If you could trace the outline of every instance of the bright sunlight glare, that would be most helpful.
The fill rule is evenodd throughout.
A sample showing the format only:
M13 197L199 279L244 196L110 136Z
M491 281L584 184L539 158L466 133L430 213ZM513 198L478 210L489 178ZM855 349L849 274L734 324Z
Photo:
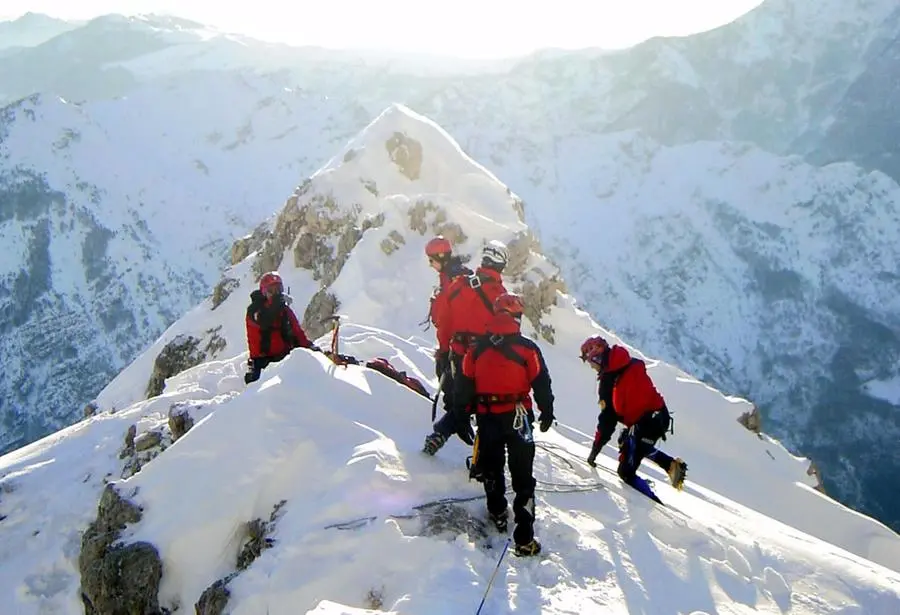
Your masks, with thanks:
M87 19L104 14L166 13L190 19L224 30L274 42L340 49L374 49L471 58L497 58L521 55L545 48L577 49L587 47L624 48L656 35L685 35L713 28L731 21L759 4L761 0L665 0L560 0L525 2L514 0L455 0L448 2L429 0L329 0L288 2L271 0L244 2L192 0L2 0L0 17L13 18L29 11L66 19Z

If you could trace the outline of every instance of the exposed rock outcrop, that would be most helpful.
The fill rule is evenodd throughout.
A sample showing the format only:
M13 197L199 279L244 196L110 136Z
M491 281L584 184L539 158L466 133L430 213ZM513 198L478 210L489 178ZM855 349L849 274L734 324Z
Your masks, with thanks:
M217 283L213 290L211 298L212 308L214 310L226 300L236 288L238 288L240 283L237 279L225 277Z
M755 404L751 410L744 413L737 419L739 423L749 430L759 435L762 430L762 416Z
M180 335L166 344L155 360L153 370L147 386L146 393L148 399L162 393L165 386L165 380L183 371L199 364L207 357L199 348L201 340L193 336L187 335Z
M176 441L188 432L194 426L194 420L190 413L189 407L179 404L173 404L170 408L169 413L168 424L173 442Z
M420 178L423 156L423 148L420 142L412 138L401 132L394 132L391 138L384 143L391 159L397 166L400 172L409 179L414 181Z
M82 545L78 563L81 580L81 596L86 615L163 615L158 603L158 590L162 575L162 562L156 548L148 542L138 542L127 544L114 544L127 524L139 522L142 512L137 506L122 497L112 484L108 484L100 498L97 517L88 527L82 538Z
M813 487L822 493L827 495L822 475L815 463L811 461L808 469L807 470L807 475L815 477L817 484Z
M195 606L195 615L221 615L224 611L231 593L227 587L228 583L249 566L267 549L274 545L274 540L270 537L280 516L286 500L282 500L274 506L273 510L268 520L256 519L245 524L243 528L244 536L242 540L242 546L238 554L236 564L236 570L216 581L204 591Z

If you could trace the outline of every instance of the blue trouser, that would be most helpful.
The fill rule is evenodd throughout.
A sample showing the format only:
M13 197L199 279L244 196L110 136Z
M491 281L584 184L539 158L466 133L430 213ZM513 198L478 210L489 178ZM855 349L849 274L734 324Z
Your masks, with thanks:
M457 431L457 426L459 417L454 410L454 405L456 390L456 377L461 371L462 356L452 352L450 354L449 371L443 378L441 390L441 394L443 398L444 415L437 420L433 425L434 431L448 438Z
M656 443L660 436L658 424L651 415L647 415L631 427L623 430L619 438L619 464L616 472L624 482L636 488L652 498L657 499L643 479L637 476L637 471L644 458L649 459L668 472L674 459L666 453L656 448Z

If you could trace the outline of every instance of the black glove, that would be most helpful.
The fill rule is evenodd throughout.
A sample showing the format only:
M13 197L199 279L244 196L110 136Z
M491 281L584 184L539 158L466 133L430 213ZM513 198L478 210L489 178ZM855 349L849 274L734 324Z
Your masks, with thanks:
M438 379L450 368L450 364L449 351L438 351L435 356L435 374Z
M471 447L474 443L475 434L470 421L466 415L465 420L461 421L457 424L457 429L456 433L461 440Z
M548 411L541 411L539 418L539 427L541 432L547 432L550 428L554 422L554 418L553 411L552 410Z

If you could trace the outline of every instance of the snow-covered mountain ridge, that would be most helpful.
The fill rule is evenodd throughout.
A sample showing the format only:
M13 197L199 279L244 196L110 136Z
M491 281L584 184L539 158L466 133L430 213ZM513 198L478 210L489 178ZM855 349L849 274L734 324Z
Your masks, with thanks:
M886 615L900 608L900 536L817 492L805 472L809 461L793 457L773 439L747 431L736 419L752 405L724 396L665 363L646 358L651 374L676 415L676 433L664 446L691 462L689 482L682 494L668 487L661 473L646 469L669 508L657 507L616 479L614 458L604 455L596 472L583 464L596 415L594 376L576 358L579 342L594 332L622 342L579 310L522 219L521 200L486 170L466 156L440 127L396 105L387 110L290 196L279 213L235 249L252 249L223 274L229 294L205 301L177 322L99 395L97 415L1 458L0 587L18 613L106 613L125 605L140 612L267 613L455 613L472 611L484 593L504 543L486 530L479 485L467 482L464 448L455 438L434 458L420 454L422 439L429 430L430 401L398 383L359 366L338 367L322 355L301 349L265 370L261 381L245 387L242 313L260 271L277 262L294 298L294 306L314 325L326 305L345 316L339 350L363 358L382 356L434 388L431 342L419 329L419 303L426 301L435 278L422 257L424 244L436 230L454 234L460 253L474 256L487 239L500 238L511 246L509 285L525 295L529 308L525 331L539 340L553 378L559 424L547 434L537 433L538 533L547 550L542 560L505 559L485 601L486 613L512 609L523 612L775 612L823 615L837 609ZM144 400L146 384L163 354L193 338L199 348L216 331L216 349L166 381L162 394Z
M114 44L99 45L92 54L99 77L93 81L61 62L59 42L32 48L32 58L61 67L58 73L15 62L0 62L0 71L18 69L46 80L28 87L68 94L66 78L77 76L74 96L113 92L91 87L113 83L127 98L81 105L123 153L101 157L110 175L145 173L135 194L128 185L112 191L155 211L153 193L174 181L192 186L205 165L211 172L197 194L221 194L233 206L234 224L181 225L182 249L200 246L171 267L191 270L189 286L177 274L127 294L137 313L119 360L111 350L99 312L112 311L106 298L50 300L45 319L43 302L19 302L7 276L8 304L28 307L31 320L3 348L30 350L5 380L4 413L7 443L24 442L70 420L111 375L213 284L228 239L268 213L269 204L387 104L399 99L440 122L477 158L485 161L528 202L527 218L591 312L639 346L761 406L772 432L818 461L831 494L894 524L898 523L892 446L854 447L874 433L890 442L898 428L890 390L874 400L868 393L890 387L898 344L891 306L892 237L898 232L891 187L834 166L812 175L795 160L773 159L761 166L773 175L753 182L727 170L731 164L754 177L762 152L742 145L691 146L696 138L744 138L778 152L810 153L812 160L850 159L890 172L891 131L847 126L854 121L893 123L891 91L868 96L874 83L889 84L890 42L896 39L897 8L888 2L861 2L848 5L770 1L733 24L693 38L653 40L621 53L538 54L495 74L413 75L387 62L367 62L316 50L291 50L213 34L197 24L167 24L157 19L104 18L65 39L75 48L100 40L154 41L152 46L107 54ZM672 229L665 252L692 271L715 272L706 277L673 272L642 253L619 259L610 271L607 257L587 258L597 235L576 242L555 223L582 211L604 212L616 202L616 213L596 222L600 229L616 219L619 233L647 228ZM794 236L796 258L779 247L785 228L768 237L788 196L780 191L787 185L812 201L851 190L842 218L861 202L876 214L832 230L823 243L841 246L830 258L814 256L814 245ZM66 195L95 165L91 147L70 152L36 145L24 164L14 148L4 167L21 167L40 177L48 169L72 168L43 192ZM57 339L94 340L80 356L53 363L32 341L49 328L44 321L67 324ZM16 125L23 143L67 142L89 130L44 121L39 134L27 116ZM862 289L860 281L874 279L863 267L868 243L886 246L879 293ZM697 228L685 223L702 201L728 202L743 202L738 213L706 203L717 222ZM824 130L851 139L830 143L829 157L818 158L817 137ZM39 413L19 388L54 390ZM607 157L614 162L633 160L628 174L614 180L601 163ZM8 257L4 269L17 273L41 264ZM276 73L195 72L239 66L257 70L284 68ZM217 265L208 267L211 237L221 228ZM714 170L730 179L713 190L705 188L707 173ZM271 142L255 138L256 122L273 123ZM7 236L40 238L34 221ZM165 317L144 317L147 302L161 302ZM186 213L208 197L174 199ZM755 207L773 214L730 222ZM807 189L791 179L797 167L813 184ZM227 116L219 100L234 100L241 111ZM0 85L29 83L6 71ZM134 118L105 126L107 113ZM159 160L170 166L161 180L156 174ZM782 296L799 279L802 292ZM637 127L633 137L608 132ZM623 246L643 245L643 232ZM88 279L85 266L70 275ZM257 105L268 118L255 121ZM131 163L138 150L148 160ZM80 304L98 304L82 315ZM673 206L655 211L650 202ZM224 156L233 162L209 166ZM817 266L828 283L818 283ZM652 161L669 159L665 169Z

